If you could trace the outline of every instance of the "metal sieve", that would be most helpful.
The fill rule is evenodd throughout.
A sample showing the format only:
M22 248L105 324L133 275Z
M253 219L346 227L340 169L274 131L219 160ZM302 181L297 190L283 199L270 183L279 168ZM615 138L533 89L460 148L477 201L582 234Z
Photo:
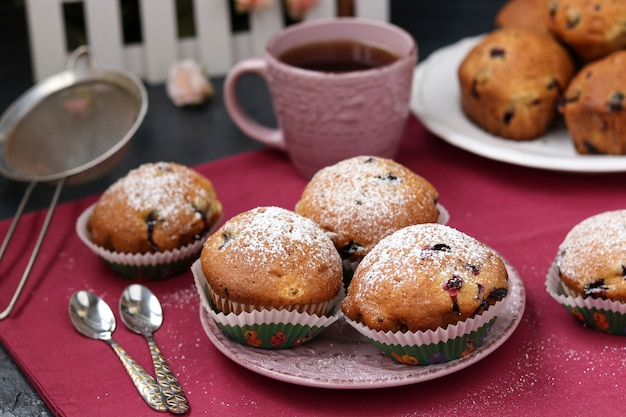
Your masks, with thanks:
M88 47L81 46L70 54L66 70L50 77L28 90L11 105L0 118L0 173L8 178L29 183L0 249L1 261L16 226L33 189L40 182L56 183L56 187L43 225L24 273L7 308L0 313L0 320L6 318L13 308L27 280L54 211L63 185L83 183L93 180L104 174L120 160L133 135L141 123L147 110L147 93L141 81L132 74L117 70L98 69L95 58ZM79 66L79 59L84 56L88 66Z

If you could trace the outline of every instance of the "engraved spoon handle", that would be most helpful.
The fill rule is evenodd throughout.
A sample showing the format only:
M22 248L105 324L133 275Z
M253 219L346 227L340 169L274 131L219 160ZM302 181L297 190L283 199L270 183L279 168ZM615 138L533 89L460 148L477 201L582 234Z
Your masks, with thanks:
M178 381L151 334L145 336L149 346L155 371L156 379L167 408L170 413L177 414L183 414L190 410L188 402Z
M140 395L151 408L161 412L166 412L167 408L164 402L158 385L152 376L145 371L143 367L136 362L118 343L111 339L105 341L112 347L122 363Z

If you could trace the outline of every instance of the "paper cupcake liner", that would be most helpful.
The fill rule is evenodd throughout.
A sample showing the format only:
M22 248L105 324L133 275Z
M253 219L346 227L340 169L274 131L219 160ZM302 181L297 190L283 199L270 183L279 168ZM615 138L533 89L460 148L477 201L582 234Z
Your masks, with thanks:
M504 304L500 299L481 314L445 328L434 330L411 332L376 331L346 317L346 321L360 333L376 345L379 349L396 362L411 365L429 365L447 362L460 358L472 352L481 345L501 312Z
M218 312L225 312L238 314L244 312L251 312L257 310L269 309L267 307L259 305L249 304L243 304L226 299L220 296L207 285L207 297L209 300L212 308ZM335 302L333 299L322 303L305 305L279 306L272 306L272 309L278 310L293 311L304 313L319 315L326 315L333 309Z
M444 225L446 225L448 222L450 218L449 212L447 210L444 206L438 203L437 202L437 207L439 211L439 217L437 223Z
M619 301L589 297L585 297L566 287L561 281L557 265L557 261L555 258L548 272L546 279L546 286L547 292L571 314L579 321L588 327L604 333L615 335L626 335L626 303Z
M155 281L178 275L188 270L191 265L199 256L205 239L212 231L207 232L204 236L193 243L174 250L155 253L137 254L114 252L101 247L93 243L87 228L87 223L95 205L91 205L79 217L76 224L76 232L84 244L88 247L111 269L124 278L136 281ZM216 226L220 223L218 219Z
M215 310L215 306L211 301L209 294L209 287L202 271L200 260L196 260L191 267L194 280L202 305L221 331L240 344L256 348L271 349L285 349L299 346L311 339L343 316L339 306L345 294L342 290L329 304L331 308L328 315L320 315L284 309L266 309L224 314Z

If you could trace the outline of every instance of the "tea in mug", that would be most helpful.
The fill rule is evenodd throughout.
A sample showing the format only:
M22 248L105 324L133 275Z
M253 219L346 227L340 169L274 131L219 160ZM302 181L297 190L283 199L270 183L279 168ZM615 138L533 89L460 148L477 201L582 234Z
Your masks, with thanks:
M279 56L279 60L289 65L308 70L338 73L365 70L388 65L398 60L399 56L390 50L373 45L352 40L333 40L321 42L309 43L289 49Z

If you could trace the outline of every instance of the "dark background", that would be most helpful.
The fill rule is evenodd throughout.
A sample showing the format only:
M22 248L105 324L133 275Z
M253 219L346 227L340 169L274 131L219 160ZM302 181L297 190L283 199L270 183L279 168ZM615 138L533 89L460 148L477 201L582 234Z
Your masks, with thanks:
M68 201L99 193L129 170L144 162L165 160L178 162L191 166L237 153L260 148L259 144L248 138L232 123L224 107L221 94L223 78L213 78L215 96L198 108L177 108L167 99L163 85L148 85L148 112L123 160L110 172L96 181L81 186L68 186L62 191L61 202ZM495 15L506 0L391 0L391 21L411 33L417 42L420 62L435 50L464 38L492 30ZM33 84L26 20L23 0L0 0L0 114ZM44 415L52 415L3 348L0 347L0 417ZM251 77L244 79L242 87L247 92L246 111L262 123L275 124L266 88L258 78ZM12 218L27 185L0 177L0 219ZM37 187L26 210L30 211L47 207L54 188L45 184ZM74 43L80 43L81 36L79 31L67 37L70 51ZM127 37L131 38L141 31L131 25ZM239 18L233 21L235 29L246 23ZM69 13L81 13L74 8ZM187 0L180 0L183 8ZM3 287L2 291L14 291Z

